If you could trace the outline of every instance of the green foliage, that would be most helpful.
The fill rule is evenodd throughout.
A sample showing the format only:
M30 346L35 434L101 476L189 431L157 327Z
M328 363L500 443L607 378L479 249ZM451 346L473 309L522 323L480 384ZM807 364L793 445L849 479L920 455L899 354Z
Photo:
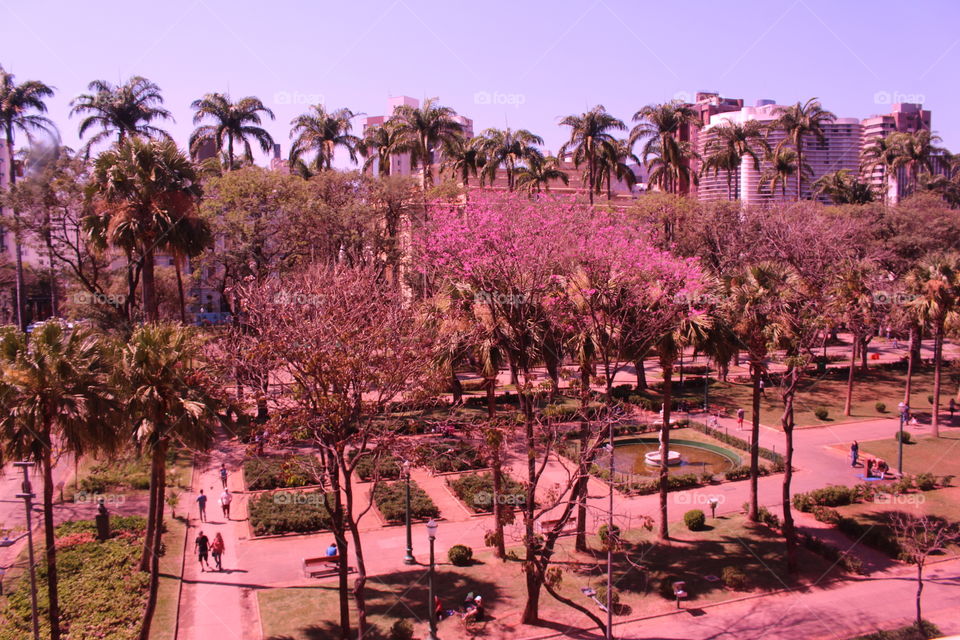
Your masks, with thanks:
M404 522L406 518L406 481L398 481L391 483L379 483L374 492L374 498L377 508L387 522ZM410 480L410 505L411 519L418 519L437 518L440 514L439 510L427 493L415 482Z
M467 471L483 468L487 465L479 451L471 444L462 440L442 440L422 444L416 449L415 457L419 464L426 466L436 473Z
M659 479L651 479L651 480L628 482L618 482L614 485L620 490L634 494L641 495L647 495L659 492L660 483ZM669 475L667 479L667 487L668 491L682 490L697 487L701 485L700 475L693 473L684 474ZM594 469L600 477L609 478L609 472L601 468L594 465ZM601 471L607 474L605 476L601 475Z
M596 597L599 602L605 606L607 602L607 585L601 585L596 591ZM620 602L620 598L618 590L614 587L610 592L611 604L614 612L616 612Z
M728 566L723 568L721 575L721 579L722 583L726 588L734 590L742 590L746 588L747 584L747 578L744 572L736 567Z
M388 453L382 453L378 456L370 452L365 452L357 463L355 471L360 480L365 481L372 481L376 475L381 479L395 480L399 478L402 470L402 465L399 459Z
M256 536L261 536L288 533L304 533L330 529L330 516L324 504L323 492L317 491L308 492L296 491L275 491L260 494L251 498L248 506L250 523ZM334 497L328 493L328 501L333 504Z
M837 510L824 506L816 505L811 508L810 511L816 520L828 524L836 524L839 520L841 516Z
M939 637L943 634L937 626L927 620L922 620L921 628L918 629L916 623L909 626L894 630L886 631L879 631L852 639L853 640L926 640Z
M761 505L758 509L758 521L773 529L779 529L781 526L781 522L778 516L765 507Z
M858 496L858 489L839 485L830 485L823 488L804 493L795 494L792 499L793 506L800 511L809 513L814 506L825 506L830 507L847 505L855 502Z
M479 474L472 473L463 475L449 483L455 494L473 511L479 513L491 513L493 509L493 473L487 473ZM515 507L522 507L525 503L525 488L518 482L504 473L501 489L500 502L502 506L501 512L511 510Z
M814 410L814 414L818 420L822 421L827 419L829 414L828 409L821 407Z
M409 619L397 619L391 627L390 632L390 640L412 640L414 636L414 625Z
M597 533L603 548L606 549L610 538L608 524L605 523L599 527ZM621 532L621 528L614 524L612 527L614 541L618 540Z
M323 474L323 466L315 456L309 455L291 455L280 457L262 457L249 459L244 462L243 469L248 490L252 491L302 487L317 484L317 479Z
M895 432L894 439L901 442L905 444L909 444L913 441L910 433L904 430L900 430Z
M861 560L855 556L841 550L815 536L800 534L798 537L801 544L809 550L823 557L829 561L838 563L844 570L850 573L864 574L863 564Z
M699 531L705 528L705 516L702 510L696 509L685 512L684 521L688 529L692 531Z
M849 537L877 549L895 559L900 557L902 550L900 544L889 528L885 526L863 524L853 518L841 517L837 524L837 528Z
M448 551L448 559L454 566L463 567L468 566L472 563L473 557L473 550L468 546L460 544L455 544Z
M886 411L886 407L885 403L879 401L875 403L875 408L878 413L885 413Z

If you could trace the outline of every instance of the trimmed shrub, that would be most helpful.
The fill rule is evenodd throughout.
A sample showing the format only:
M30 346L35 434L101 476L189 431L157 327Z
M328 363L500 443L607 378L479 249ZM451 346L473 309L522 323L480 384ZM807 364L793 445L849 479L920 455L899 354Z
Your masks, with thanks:
M841 517L837 524L838 529L852 539L862 542L896 559L900 557L902 550L900 545L896 538L886 526L865 525L852 518Z
M750 467L747 465L739 465L730 469L724 473L726 480L731 481L736 481L745 479L750 477Z
M647 495L659 492L660 483L658 478L653 480L630 482L618 482L614 485L621 490L630 493L640 495ZM701 485L700 477L695 473L668 475L668 491L674 491L687 489L697 487ZM594 465L594 470L597 475L605 479L609 479L609 473L600 467Z
M747 584L747 578L744 572L737 568L738 567L728 566L723 568L721 575L721 579L722 583L726 588L734 590L743 590Z
M409 619L397 619L391 627L390 632L390 640L412 640L414 636L414 625Z
M758 509L758 521L767 526L774 529L780 529L781 525L781 522L779 517L764 506L760 506Z
M899 431L895 432L894 439L900 441L905 444L909 444L913 441L910 433L904 430Z
M608 544L608 524L603 524L597 531L598 536L603 547L606 548ZM614 524L612 528L614 541L618 539L621 532L621 528Z
M601 585L596 591L596 597L599 602L605 606L607 601L607 589L606 585ZM620 598L619 593L614 586L610 593L612 609L615 613L620 603Z
M365 452L357 463L355 470L358 476L361 481L372 481L377 474L380 479L394 480L400 477L402 468L400 460L388 453L383 453L378 457L370 452Z
M462 440L442 440L423 444L416 448L415 456L419 464L426 466L436 473L441 473L473 470L486 467L486 463L479 451L471 444Z
M806 493L795 494L792 499L793 506L800 511L805 512L809 512L815 506L828 506L830 507L848 505L856 500L858 493L857 489L839 485L829 485L829 486Z
M702 510L696 509L685 512L684 521L688 529L692 531L699 531L704 529L705 525L705 516Z
M937 482L936 476L933 473L925 472L915 476L914 481L917 488L922 491L928 491L936 488Z
M821 407L815 410L814 413L818 420L822 421L827 419L829 414L828 409Z
M493 473L472 473L463 475L448 484L457 496L461 500L473 511L477 513L491 513L493 509ZM522 507L525 503L526 494L523 486L506 474L503 474L500 501L503 506L501 513L505 511L509 512L513 507Z
M301 487L316 484L318 479L323 473L323 466L315 456L307 455L290 455L247 459L243 465L243 472L247 485L247 489L251 491Z
M448 550L448 559L454 566L463 567L468 566L472 563L473 555L472 547L460 544L456 544Z
M828 507L816 505L812 507L810 511L817 521L829 524L835 524L840 521L841 515L837 510Z
M875 403L875 408L878 413L885 413L886 411L886 407L885 403L879 401Z
M374 498L377 508L387 522L404 522L406 518L406 485L404 480L391 483L379 483L374 492ZM439 510L427 493L415 482L411 480L410 485L410 505L411 519L420 519L437 518L440 514Z
M251 498L248 504L249 519L255 535L259 536L289 533L304 533L330 529L330 516L324 504L323 492L317 491L310 492L294 491L276 491L263 493ZM334 497L329 494L328 501L332 504Z

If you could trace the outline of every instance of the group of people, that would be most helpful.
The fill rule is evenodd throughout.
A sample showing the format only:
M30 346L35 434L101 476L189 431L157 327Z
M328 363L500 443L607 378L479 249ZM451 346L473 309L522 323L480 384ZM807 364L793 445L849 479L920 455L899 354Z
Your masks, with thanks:
M478 593L469 592L466 596L462 604L459 614L465 623L473 621L483 621L485 612L482 596ZM438 621L454 615L459 612L452 610L445 610L439 597L434 595L434 613Z
M865 459L865 466L866 470L865 475L866 478L884 478L889 470L889 465L884 459L870 457ZM858 467L859 453L859 445L857 441L853 441L850 447L850 453L851 467Z
M195 540L195 548L202 571L212 570L208 557L212 554L217 571L222 571L222 557L225 550L225 543L221 533L217 532L211 544L207 535L201 530ZM219 499L223 515L229 522L230 519L230 507L233 498L227 487L228 472L224 464L221 464L218 474L221 480L223 491ZM206 515L206 506L208 498L202 488L196 499L200 522L207 522Z

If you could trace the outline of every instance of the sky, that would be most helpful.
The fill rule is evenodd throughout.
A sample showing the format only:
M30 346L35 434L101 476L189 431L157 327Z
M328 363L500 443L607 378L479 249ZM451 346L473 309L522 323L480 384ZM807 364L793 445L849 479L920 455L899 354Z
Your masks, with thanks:
M78 148L78 117L69 118L69 103L95 78L116 83L138 74L158 83L177 122L164 125L184 147L193 127L190 103L207 92L226 92L234 99L254 94L277 114L266 126L287 155L290 120L316 103L373 115L384 114L387 96L438 97L439 102L474 120L476 133L488 127L526 128L544 137L546 149L555 152L569 136L559 119L601 104L626 123L641 106L709 90L753 104L764 97L785 104L816 97L839 117L862 117L888 111L891 102L921 102L933 112L933 127L947 147L960 151L960 1L749 0L661 2L633 0L523 0L472 2L461 0L245 1L194 0L61 2L0 0L0 64L20 80L39 79L57 88L48 113L60 128L64 144Z

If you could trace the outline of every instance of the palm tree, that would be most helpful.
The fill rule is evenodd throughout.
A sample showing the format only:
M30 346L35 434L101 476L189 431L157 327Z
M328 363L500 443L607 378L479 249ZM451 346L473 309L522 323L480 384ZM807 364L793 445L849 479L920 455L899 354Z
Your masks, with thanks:
M892 168L897 169L904 166L908 173L911 193L915 192L919 183L919 177L921 173L934 173L936 166L936 158L946 156L946 150L936 144L940 142L941 138L933 134L928 130L921 130L915 133L895 132L888 137L891 153Z
M766 154L767 165L763 170L758 185L758 193L769 193L772 197L779 184L782 198L786 200L786 188L789 178L798 172L798 156L796 150L786 147L774 149ZM808 177L813 175L812 168L805 162L802 170Z
M34 329L29 337L12 327L0 328L0 361L3 371L0 381L0 449L8 458L35 461L40 465L43 476L43 514L46 554L48 607L51 640L60 639L60 615L54 515L53 447L77 457L91 451L110 451L117 442L116 424L118 403L107 378L114 368L100 340L86 328L79 327L69 331L56 320L50 320Z
M590 203L593 204L594 196L600 177L597 170L600 156L608 152L616 141L613 131L626 131L626 125L620 120L608 113L603 105L596 105L592 110L578 115L570 115L562 119L559 124L570 127L570 139L561 147L558 156L565 160L568 154L572 154L574 165L579 168L582 164L587 163L587 183Z
M628 163L632 161L634 165L640 165L640 160L631 152L631 147L626 140L615 140L613 144L604 146L604 151L598 159L597 173L600 179L596 186L598 194L605 182L608 200L612 200L612 179L615 178L624 183L630 190L638 181L632 167Z
M514 179L515 188L532 192L540 193L542 188L549 193L551 181L559 181L565 185L569 185L569 177L565 171L560 168L559 160L554 156L547 156L530 160L526 166L517 169Z
M0 125L3 131L7 152L8 162L13 163L15 135L18 131L24 133L28 138L36 131L56 132L55 124L43 115L48 110L44 100L53 96L54 89L40 81L30 80L17 84L13 74L7 72L0 65ZM26 321L24 314L24 280L19 212L14 206L13 211L15 226L14 230L16 273L16 313L17 323L21 331L25 329ZM16 182L17 171L9 170L9 187L13 188Z
M806 137L813 136L822 143L825 139L824 130L826 125L836 120L836 116L831 112L823 109L817 98L812 98L802 105L799 101L794 105L787 107L777 107L778 117L771 127L783 130L786 136L778 145L779 149L788 141L797 152L797 165L803 167L803 144ZM803 171L798 171L796 175L797 181L797 200L802 199Z
M934 381L932 415L932 435L939 438L939 399L941 384L942 352L945 326L957 319L958 287L960 287L960 254L954 253L931 256L913 269L907 276L907 285L909 290L917 296L908 304L918 321L928 323L932 330L934 341Z
M234 141L239 141L243 146L243 158L250 163L254 162L250 140L256 141L264 153L269 152L274 143L269 133L260 126L262 122L261 113L267 115L272 120L276 119L273 112L256 97L249 96L233 102L228 95L217 93L208 93L201 98L192 102L190 107L194 110L193 125L199 125L205 120L212 120L213 124L198 126L191 135L189 141L189 150L192 158L196 158L204 144L213 143L217 154L226 152L227 170L234 170Z
M865 172L867 176L871 176L878 169L882 171L883 191L883 201L887 203L889 192L889 187L888 183L890 176L894 175L895 167L897 160L896 138L893 138L889 135L884 137L878 137L863 149L861 156L861 171Z
M156 600L163 527L163 507L165 500L167 453L171 445L204 450L212 444L215 426L221 421L218 413L223 404L222 399L215 391L217 386L203 374L204 366L199 340L191 328L172 325L145 324L139 327L120 349L118 379L124 394L125 413L131 422L132 436L151 456L150 495L147 527L140 567L142 571L150 571L150 588L140 639L147 640Z
M525 129L518 130L489 128L482 132L478 144L486 159L484 170L485 176L493 185L498 171L502 166L505 171L507 180L508 191L513 191L515 186L514 176L519 166L543 157L538 147L543 145L543 139Z
M127 254L128 264L133 264L135 255L143 280L143 307L147 322L157 322L158 314L154 272L155 251L171 247L183 232L176 227L195 214L195 207L201 192L195 167L172 141L153 141L137 137L127 139L115 148L101 154L95 164L89 190L95 204L95 211L84 219L84 226L97 245L119 247ZM135 280L131 275L128 285L131 299L135 291Z
M813 185L813 194L815 198L822 195L830 198L834 204L866 204L875 201L873 189L869 184L861 182L856 176L851 175L847 169L841 169L836 171L825 174L815 181Z
M316 154L313 161L309 166L316 171L328 170L332 168L332 164L337 146L347 150L351 162L357 163L357 152L361 142L360 138L351 134L352 126L351 119L358 115L345 107L328 112L322 104L311 106L311 111L296 117L291 122L292 127L290 135L294 139L289 158L291 166L301 163L304 155L312 152Z
M167 132L150 124L156 120L173 120L171 113L162 107L163 99L159 87L145 77L133 76L121 85L115 86L105 80L95 80L88 85L88 90L93 93L82 94L72 101L70 115L87 114L81 122L79 132L81 139L92 126L101 129L83 147L85 154L89 158L90 147L116 135L118 144L131 136L143 136L155 138L171 139Z
M378 170L381 177L390 175L391 167L391 160L393 156L406 150L402 142L401 137L396 127L389 123L371 127L364 132L364 136L358 145L357 150L366 159L362 168L364 172L370 170L375 160L378 165Z
M760 152L769 152L765 137L766 130L762 123L752 120L742 123L725 121L709 130L713 135L706 147L706 156L700 173L713 169L715 175L721 170L726 171L727 177L728 200L739 199L739 171L743 158L747 157L751 159L756 171L760 171ZM737 176L736 198L734 196L733 175ZM755 149L756 144L760 149Z
M844 412L846 416L851 416L853 387L857 352L863 340L874 324L875 314L875 305L874 298L876 271L875 265L867 260L857 263L845 265L838 271L830 293L831 309L837 319L843 322L851 333L851 352Z
M460 181L465 189L469 190L469 181L471 176L476 178L486 165L487 157L483 149L482 139L476 138L468 140L462 137L454 137L444 143L440 170L441 174L448 173ZM481 172L481 185L483 175Z
M633 121L639 123L630 131L629 142L631 146L646 139L640 156L643 162L657 171L657 181L663 190L672 193L680 193L691 180L690 160L696 155L692 147L679 139L680 131L685 128L702 126L698 116L691 107L678 100L667 103L646 105L633 115Z
M454 138L463 136L463 126L457 119L457 112L451 108L439 105L436 98L425 99L420 108L402 104L396 108L390 120L397 128L404 147L410 153L411 167L423 167L423 184L424 190L433 185L433 165L436 161L436 152Z

